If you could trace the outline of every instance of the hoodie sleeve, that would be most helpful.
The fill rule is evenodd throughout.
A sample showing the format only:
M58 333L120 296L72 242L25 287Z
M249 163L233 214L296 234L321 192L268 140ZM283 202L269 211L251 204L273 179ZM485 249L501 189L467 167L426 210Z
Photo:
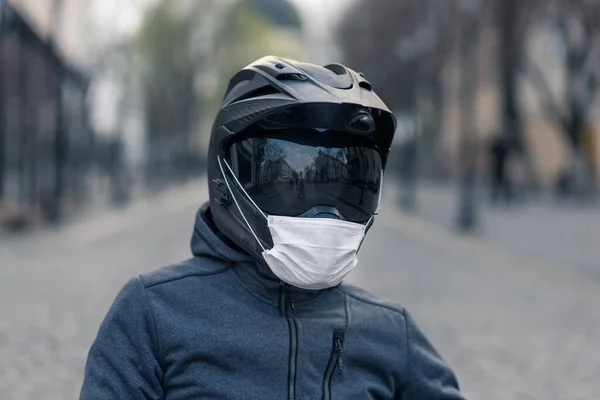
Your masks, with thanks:
M96 338L88 354L80 400L102 399L107 400L116 399L146 400L163 398L162 382L162 371L158 361L158 339L155 323L145 289L139 277L129 281L120 291L100 327Z
M459 386L455 375L417 326L411 316L405 310L407 351L407 359L402 381L400 399L405 400L465 400L460 393Z

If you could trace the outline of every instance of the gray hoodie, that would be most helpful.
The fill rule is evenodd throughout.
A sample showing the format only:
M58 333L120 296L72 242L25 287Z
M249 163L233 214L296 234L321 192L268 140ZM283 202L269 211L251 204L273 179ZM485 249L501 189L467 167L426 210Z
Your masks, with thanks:
M226 245L202 219L202 208L197 216L192 241L193 259L130 280L119 293L100 328L88 356L80 399L165 399L169 400L210 399L252 399L261 400L306 399L370 399L439 400L462 399L456 378L403 308L382 302L363 290L344 284L328 290L308 291L282 284L265 265Z

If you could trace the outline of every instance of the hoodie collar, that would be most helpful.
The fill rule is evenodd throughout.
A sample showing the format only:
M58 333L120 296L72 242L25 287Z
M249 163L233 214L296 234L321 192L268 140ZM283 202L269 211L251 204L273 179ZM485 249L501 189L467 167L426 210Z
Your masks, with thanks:
M314 291L298 288L285 284L275 276L264 260L257 260L250 255L240 250L233 248L225 243L208 225L203 216L210 206L206 202L199 210L196 215L193 235L191 241L191 249L194 257L203 257L216 258L229 265L233 272L238 278L243 287L256 297L278 308L281 291L285 291L294 306L303 304L315 298L327 290Z

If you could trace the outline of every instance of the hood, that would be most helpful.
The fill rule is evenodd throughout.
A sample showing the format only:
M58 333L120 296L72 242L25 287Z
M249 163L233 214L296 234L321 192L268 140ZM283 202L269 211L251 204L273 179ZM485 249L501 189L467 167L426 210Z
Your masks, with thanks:
M234 249L225 243L211 228L205 220L204 216L209 207L209 203L205 203L199 210L196 215L193 235L191 241L191 247L192 253L195 257L216 259L218 261L229 265L245 287L255 295L276 306L279 300L280 288L285 287L291 301L296 305L313 299L331 289L319 290L307 290L284 284L280 279L276 277L265 262L258 261L250 255L242 251Z
M210 203L205 203L198 211L195 218L194 229L191 241L191 248L192 254L196 257L204 257L215 258L227 263L255 262L255 260L248 254L228 246L210 227L204 219L203 215L208 209Z

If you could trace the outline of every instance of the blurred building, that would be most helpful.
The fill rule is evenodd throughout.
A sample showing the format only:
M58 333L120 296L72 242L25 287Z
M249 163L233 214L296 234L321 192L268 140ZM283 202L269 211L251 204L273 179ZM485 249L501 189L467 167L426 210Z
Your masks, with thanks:
M120 171L125 175L129 175L146 161L146 116L144 110L142 85L139 70L135 64L135 49L132 45L132 38L142 21L145 10L157 0L131 0L124 2L117 0L10 0L14 5L29 21L42 38L53 38L64 57L72 64L85 69L90 78L90 88L86 99L90 112L90 123L96 135L94 154L100 176L110 176Z
M88 114L85 100L88 83L88 77L63 55L52 40L42 33L46 27L43 23L37 24L33 21L39 17L33 3L19 4L20 9L5 0L0 1L0 202L14 204L20 209L41 210L49 217L68 201L81 198L84 192L85 176L93 140L88 122ZM30 9L35 16L29 20L24 9Z
M522 75L519 81L525 142L529 150L532 164L540 183L544 185L552 184L563 171L571 167L571 148L562 131L550 120L540 101L540 94L535 92L538 88L534 87L526 76ZM480 156L477 161L480 169L485 169L484 154L487 146L494 135L499 134L498 128L501 124L498 78L498 65L496 57L490 57L490 49L498 48L498 40L495 30L491 27L482 27L477 51L476 106L476 133L479 138L478 152ZM457 53L446 70L443 78L445 111L443 119L444 164L451 172L456 172L461 131L460 124L461 111L460 88L462 63ZM539 66L550 89L558 99L564 98L565 89L561 83L565 74L564 61L560 53L549 45L552 33L547 29L534 29L526 49L529 59ZM600 104L596 100L590 114L591 124L585 137L587 155L592 161L600 159L600 142L597 138L600 134ZM510 173L521 181L525 181L526 167L519 163L513 164ZM595 162L596 176L600 177L600 163Z
M275 160L264 160L261 165L260 171L261 171L260 183L273 183L271 182L286 183L298 180L299 174L289 164L283 157Z
M79 66L88 65L90 53L90 42L89 7L92 1L74 0L5 0L17 10L42 39L47 40L52 36L58 45L60 53L72 63Z
M348 170L346 160L341 160L337 157L320 150L315 160L315 166L317 177L316 181L320 182L337 181L344 180L348 178L347 174Z

